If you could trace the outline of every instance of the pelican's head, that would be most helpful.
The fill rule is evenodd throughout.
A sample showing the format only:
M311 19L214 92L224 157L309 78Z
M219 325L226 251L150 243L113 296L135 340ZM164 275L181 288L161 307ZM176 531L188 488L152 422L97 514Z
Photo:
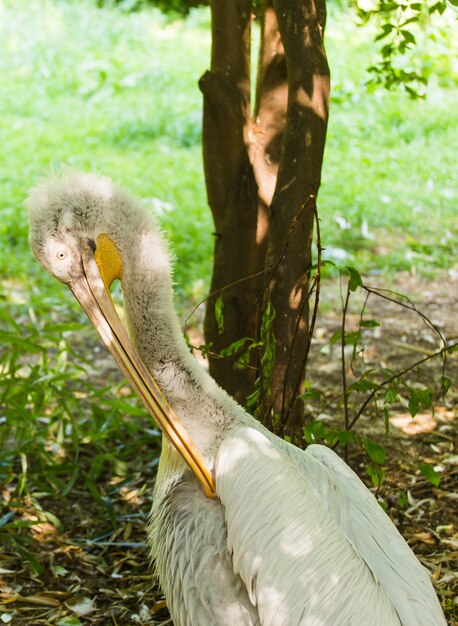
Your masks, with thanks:
M156 263L160 266L168 261L166 247L162 240L157 225L139 201L112 183L110 179L92 174L69 171L61 176L54 176L32 189L26 203L29 209L30 243L35 256L48 272L62 282L71 285L81 272L82 261L85 257L93 255L103 280L109 287L116 278L122 278L126 258L134 247L138 248L141 233L147 233L153 236L156 256Z
M32 189L26 202L29 212L31 248L37 259L48 272L70 288L133 387L166 436L178 450L202 483L207 494L212 496L214 491L213 481L199 452L174 413L136 351L115 310L110 294L110 287L115 279L131 283L140 283L136 288L141 291L145 274L137 271L142 264L155 268L150 280L158 282L158 294L161 281L170 281L169 261L166 247L157 226L140 201L115 185L107 178L73 172L69 172L61 176L56 176Z

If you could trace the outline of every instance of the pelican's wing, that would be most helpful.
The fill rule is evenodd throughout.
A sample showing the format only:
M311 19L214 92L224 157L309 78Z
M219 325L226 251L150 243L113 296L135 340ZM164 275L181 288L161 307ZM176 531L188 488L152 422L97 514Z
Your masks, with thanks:
M373 495L344 461L330 449L319 445L313 445L308 447L305 453L292 446L288 446L288 451L300 466L306 480L312 458L318 463L314 473L315 477L320 476L321 480L314 484L323 504L351 543L367 564L390 598L404 626L433 626L446 624L439 602L428 575L423 567L389 518L383 511Z
M345 537L339 525L320 500L312 486L314 481L322 481L321 470L322 464L312 458L304 460L304 466L298 465L276 438L256 428L241 426L226 435L217 455L215 473L217 492L224 506L229 550L232 554L234 572L242 578L252 603L257 606L262 626L349 626L400 626L400 621L390 601L364 561ZM309 464L309 476L303 469Z

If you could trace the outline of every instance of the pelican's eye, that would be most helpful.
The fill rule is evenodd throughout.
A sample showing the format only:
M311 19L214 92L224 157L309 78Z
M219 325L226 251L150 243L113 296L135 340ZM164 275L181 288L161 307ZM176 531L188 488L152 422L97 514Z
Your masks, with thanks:
M61 248L56 251L56 258L59 260L63 260L67 258L67 252L65 249Z

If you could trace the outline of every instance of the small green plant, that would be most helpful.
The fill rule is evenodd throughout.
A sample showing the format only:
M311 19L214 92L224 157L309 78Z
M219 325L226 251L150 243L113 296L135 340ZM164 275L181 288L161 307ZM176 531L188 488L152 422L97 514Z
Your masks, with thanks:
M61 309L32 309L18 305L14 316L2 307L0 314L0 482L5 488L0 519L0 543L11 546L26 559L35 573L40 574L42 570L31 549L33 541L25 531L32 526L47 521L59 528L59 519L41 506L35 494L64 500L78 485L83 485L111 524L116 525L116 515L109 492L101 491L101 478L110 475L119 483L135 472L135 464L143 454L158 454L160 435L125 384L114 380L109 385L100 383L104 377L95 363L84 358L92 341L98 347L98 338L78 321L53 322L55 317L62 317ZM33 511L34 520L21 517L26 502Z
M384 466L386 459L385 447L369 438L362 439L354 430L359 419L370 411L383 420L385 435L389 435L390 413L401 404L407 407L413 418L421 411L432 408L436 399L443 399L451 385L451 380L447 375L447 356L458 350L458 343L449 342L436 325L414 305L407 296L388 290L368 286L354 267L345 266L338 269L345 285L342 301L342 326L330 337L330 346L340 344L342 394L331 406L324 406L325 400L323 394L308 382L305 390L300 397L307 402L332 413L341 408L343 415L341 428L330 427L318 419L308 421L304 431L304 437L307 443L323 442L333 447L343 446L346 459L349 443L365 450L370 462L366 471L377 491L384 482ZM382 322L364 317L369 299L374 297L386 300L415 314L437 336L438 348L407 366L395 371L383 365L368 365L365 358L366 346L370 333L381 326ZM356 329L348 330L346 321L351 297L358 289L365 294ZM434 359L441 361L440 375L426 384L422 382L421 366ZM430 465L424 464L418 469L433 485L438 486L441 475ZM350 368L353 380L349 381L348 368ZM332 263L325 262L325 266L337 267ZM350 348L350 362L348 362L348 348Z

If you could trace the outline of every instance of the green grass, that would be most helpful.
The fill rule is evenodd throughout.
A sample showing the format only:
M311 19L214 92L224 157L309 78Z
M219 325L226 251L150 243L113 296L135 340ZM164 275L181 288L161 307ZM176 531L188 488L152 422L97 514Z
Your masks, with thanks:
M416 269L427 273L437 267L449 268L458 262L458 235L456 146L458 142L458 121L455 104L457 96L457 69L452 60L458 41L449 31L446 46L441 30L437 31L437 43L433 46L424 41L418 51L430 80L426 100L411 101L404 93L379 89L372 93L363 86L368 77L364 69L376 60L376 48L371 40L371 30L355 28L353 21L330 14L327 41L327 48L332 74L332 100L320 202L324 243L344 249L351 261L364 271ZM340 228L335 217L344 218L347 227Z
M6 242L0 260L0 272L45 286L47 292L60 288L43 275L28 251L26 218L23 202L27 190L40 177L64 163L79 168L99 171L107 174L164 210L162 220L179 255L178 281L188 295L203 295L203 286L195 276L208 275L208 260L211 254L211 218L206 206L200 143L201 97L196 82L206 68L209 44L209 32L199 22L169 23L158 12L122 13L115 9L98 9L90 2L40 2L2 2L0 101L1 128L0 132L1 236Z
M0 270L7 279L57 295L60 288L32 261L27 244L27 228L23 200L27 190L38 178L65 163L78 168L99 170L124 184L161 210L161 219L172 240L177 257L176 277L180 301L202 298L208 285L212 245L210 213L206 204L200 144L201 97L196 82L208 65L210 41L208 12L198 11L185 21L171 21L152 9L130 14L112 7L96 8L92 1L40 0L23 1L3 0L0 4L0 116L0 199L2 248ZM427 101L410 101L403 93L367 92L365 67L376 57L370 29L357 29L351 16L333 9L328 21L327 46L333 77L333 97L320 203L324 244L330 248L343 248L360 270L448 267L457 262L456 166L455 151L458 140L458 123L454 104L457 94L457 75L452 66L453 43L439 39L431 61L420 51L433 70ZM339 228L335 217L347 220L350 229Z
M22 203L27 188L41 175L64 163L109 174L164 210L161 220L171 236L177 255L177 282L184 295L202 297L209 275L211 247L211 221L205 198L200 149L201 96L195 83L209 63L208 13L196 13L185 22L169 22L156 11L126 14L112 8L98 9L91 3L31 1L26 3L2 2L0 113L2 117L0 162L2 191L0 202L2 214L0 233L7 241L0 262L2 271L41 282L46 279L31 261L26 244L26 220ZM404 237L429 248L441 240L446 253L426 254L433 265L449 265L457 222L454 206L456 187L454 148L458 142L458 126L453 104L457 88L445 66L450 57L439 53L437 68L446 90L434 79L427 102L411 102L403 94L365 91L365 67L374 49L367 30L357 29L350 19L339 13L329 18L327 44L333 75L334 92L321 195L321 207L325 244L346 248L364 269L386 265L396 269L411 266L417 253ZM380 237L389 244L387 258L374 257ZM350 232L336 230L335 216L341 216L351 224ZM373 239L363 236L360 229L364 220Z

